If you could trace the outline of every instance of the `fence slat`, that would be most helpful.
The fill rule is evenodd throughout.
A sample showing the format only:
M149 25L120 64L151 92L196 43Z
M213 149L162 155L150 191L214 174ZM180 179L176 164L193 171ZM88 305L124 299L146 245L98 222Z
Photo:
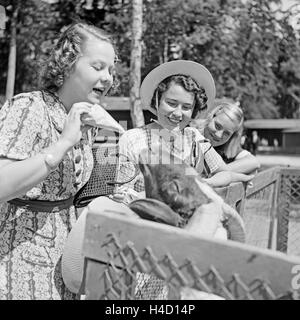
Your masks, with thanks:
M181 287L189 287L206 294L214 294L227 299L276 299L289 296L295 292L291 286L293 276L292 269L295 265L300 265L300 168L289 168L275 167L256 174L251 186L237 183L225 188L220 188L216 190L228 204L238 209L246 224L246 245L229 241L224 242L203 237L191 235L185 230L149 221L132 219L113 212L105 212L95 206L90 206L90 211L87 218L86 233L83 250L87 260L87 272L86 285L88 289L87 294L88 299L142 299L152 294L151 287L156 286L156 299L180 298Z

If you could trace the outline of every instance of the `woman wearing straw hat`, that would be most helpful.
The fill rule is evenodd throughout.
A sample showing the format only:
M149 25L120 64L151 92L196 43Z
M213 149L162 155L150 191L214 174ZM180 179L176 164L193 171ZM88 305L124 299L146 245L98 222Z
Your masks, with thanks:
M143 127L131 129L124 133L119 142L119 152L138 164L140 154L145 148L149 150L161 148L197 169L201 173L205 163L211 175L206 181L214 187L221 187L237 181L249 181L253 177L230 171L221 157L212 146L196 128L189 127L189 123L203 112L212 107L215 96L215 86L213 78L209 71L202 65L193 61L177 60L159 65L146 76L142 84L140 93L142 105L157 117L153 122ZM141 174L129 183L118 188L113 196L114 200L127 203L140 196L138 192L143 192L144 188L143 176ZM127 163L120 163L124 167L120 171L124 175Z
M141 153L144 153L145 148L153 151L158 145L175 157L196 168L198 172L202 172L201 160L205 158L212 173L218 172L214 176L206 180L213 185L222 184L228 184L233 181L248 181L253 177L242 174L227 172L219 172L225 169L226 165L222 159L196 128L188 127L189 122L213 103L215 92L214 80L208 70L200 64L190 61L173 61L159 66L149 73L142 83L141 90L142 102L158 119L143 127L129 130L122 135L119 142L120 152L135 162L139 162ZM82 280L84 271L84 258L81 251L84 235L86 215L93 208L100 212L106 209L131 217L136 217L135 213L126 205L134 199L143 196L144 180L142 174L124 187L118 188L112 199L105 197L100 197L91 202L87 208L81 214L76 224L72 229L65 247L62 261L64 281L72 292L84 292ZM209 218L205 221L198 221L195 230L203 230L207 235L214 236L220 222L220 211L207 207L206 213ZM162 297L166 296L164 283L159 279L155 286L160 289ZM139 274L139 282L150 281L143 279L144 275ZM223 208L223 214L233 209L228 207ZM215 203L211 204L220 210L220 204ZM118 177L117 181L123 181L124 177ZM191 224L186 227L191 232ZM150 278L153 283L158 279ZM121 173L126 173L123 167ZM127 162L120 165L126 166Z

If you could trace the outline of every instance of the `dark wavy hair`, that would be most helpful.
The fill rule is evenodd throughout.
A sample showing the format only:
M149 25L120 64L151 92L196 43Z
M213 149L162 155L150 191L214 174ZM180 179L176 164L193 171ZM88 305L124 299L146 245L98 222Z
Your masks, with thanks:
M63 85L64 79L68 77L78 59L82 54L83 46L86 42L88 40L92 38L100 39L109 43L113 46L116 51L113 39L103 30L95 26L80 22L77 22L68 27L62 34L52 50L49 57L42 65L42 71L40 77L41 89L48 90L54 92L58 90ZM113 86L117 86L115 82Z
M168 77L161 82L159 84L154 92L151 102L151 108L156 109L156 104L160 102L163 93L168 90L172 82L182 86L186 91L194 93L195 99L195 103L193 111L191 118L195 118L199 112L207 110L207 101L208 99L204 88L198 85L196 81L190 76L182 75L173 75Z

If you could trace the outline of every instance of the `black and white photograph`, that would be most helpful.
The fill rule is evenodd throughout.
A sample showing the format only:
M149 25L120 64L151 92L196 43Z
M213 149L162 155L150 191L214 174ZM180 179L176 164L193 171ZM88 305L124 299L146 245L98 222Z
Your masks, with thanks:
M155 318L161 316L183 319L200 316L204 300L300 300L300 0L0 0L0 300L78 300L78 305L92 300L105 301L98 313L104 318Z

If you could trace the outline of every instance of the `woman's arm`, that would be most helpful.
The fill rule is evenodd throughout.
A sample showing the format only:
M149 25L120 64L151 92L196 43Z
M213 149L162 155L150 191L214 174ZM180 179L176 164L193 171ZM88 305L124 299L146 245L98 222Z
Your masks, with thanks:
M4 158L0 159L0 202L7 201L24 194L46 178L51 171L51 169L45 161L46 154L41 153L37 155L22 161L13 160ZM58 164L60 163L70 146L65 141L59 141L43 151L53 156L53 163Z
M227 170L236 172L240 173L244 173L247 174L259 169L260 165L260 164L256 157L249 153L250 154L246 156L235 160L232 162L226 165L227 169Z
M254 178L254 175L248 175L241 173L230 171L221 171L216 173L212 176L212 177L204 179L203 180L211 186L214 187L225 187L231 184L231 183L240 182L248 182Z
M84 127L81 127L81 122L80 117L82 113L89 112L89 106L84 103L77 103L72 107L66 120L64 128L59 140L51 146L41 151L41 153L24 160L15 160L3 157L0 160L0 202L7 201L24 194L37 184L44 180L53 168L50 168L46 161L46 154L50 154L52 165L57 166L61 161L69 149L74 145L79 142L82 136L82 132L86 130Z
M227 163L226 165L222 158L209 143L207 150L204 154L204 158L209 168L212 175L211 177L204 179L207 183L213 187L224 187L229 185L235 182L248 182L253 179L254 175L247 175L244 173L238 172L233 168L229 168Z
M247 155L246 155L242 157L238 157L233 161L231 163L227 163L227 165L224 161L223 164L219 165L218 169L214 172L228 171L235 172L235 173L252 174L256 170L260 168L260 164L256 157L251 154L251 153L247 152Z

